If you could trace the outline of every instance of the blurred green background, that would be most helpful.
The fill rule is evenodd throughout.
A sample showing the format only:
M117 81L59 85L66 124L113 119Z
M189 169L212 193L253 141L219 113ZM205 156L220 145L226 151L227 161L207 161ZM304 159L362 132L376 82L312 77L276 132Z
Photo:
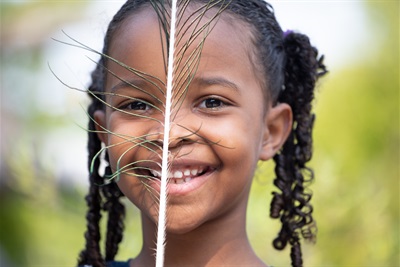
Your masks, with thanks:
M61 79L73 86L85 88L93 65L85 57L97 57L55 42L51 38L66 40L60 30L64 30L97 49L101 49L101 41L93 41L87 33L102 35L109 19L104 6L97 6L94 1L1 1L1 98L0 266L74 266L78 253L84 246L86 176L86 133L79 127L85 127L86 117L82 107L88 104L83 94L66 88L57 81L49 69L48 64ZM367 37L344 56L340 57L343 47L350 45L352 38L335 38L334 33L351 29L354 23L340 24L341 13L332 15L339 29L324 27L324 21L317 18L312 22L314 28L324 28L323 34L314 38L337 43L335 54L324 51L331 73L319 84L316 103L317 117L313 165L317 177L313 185L315 214L319 229L317 243L304 245L305 266L400 266L399 169L399 1L341 1L336 3L340 10L346 10L348 4L356 2L365 21L363 34ZM248 215L248 231L257 253L268 263L274 266L286 266L290 264L288 250L280 252L273 250L271 243L279 229L279 223L268 218L270 195L272 188L273 166L267 162L258 170L251 196ZM141 236L137 210L128 204L127 229L117 258L123 260L133 256L139 251ZM108 11L117 9L119 4L109 3ZM315 14L298 14L297 18L319 16ZM320 9L329 9L329 5L323 5L320 1ZM78 33L78 28L83 29L83 33ZM354 16L355 23L360 16Z

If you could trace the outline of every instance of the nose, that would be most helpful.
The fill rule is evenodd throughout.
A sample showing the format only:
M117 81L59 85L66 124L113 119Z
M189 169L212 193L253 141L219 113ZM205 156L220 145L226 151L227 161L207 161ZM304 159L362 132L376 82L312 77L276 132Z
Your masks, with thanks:
M179 123L175 121L170 124L168 145L169 149L171 149L190 144L195 142L198 138L197 130L192 130L190 123L184 123L184 120L180 120ZM159 127L152 128L154 129L146 135L146 141L160 149L163 147L165 132L164 126L159 125Z
M195 142L196 138L196 133L186 126L182 124L172 124L171 127L170 131L169 146L170 149L190 144Z

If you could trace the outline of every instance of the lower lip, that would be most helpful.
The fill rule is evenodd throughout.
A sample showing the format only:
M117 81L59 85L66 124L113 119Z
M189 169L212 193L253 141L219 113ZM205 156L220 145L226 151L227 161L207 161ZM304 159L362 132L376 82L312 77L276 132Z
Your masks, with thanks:
M208 172L200 176L193 178L188 182L182 183L183 184L168 183L167 186L167 194L170 195L186 195L196 190L202 186L210 177L210 175L214 172ZM158 192L160 192L161 182L161 181L157 179L158 180L151 180L148 184Z

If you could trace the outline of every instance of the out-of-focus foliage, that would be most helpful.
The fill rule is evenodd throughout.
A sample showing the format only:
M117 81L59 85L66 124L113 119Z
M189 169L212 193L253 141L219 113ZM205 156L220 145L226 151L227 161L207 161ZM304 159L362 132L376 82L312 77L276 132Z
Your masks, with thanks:
M399 230L400 226L399 209L400 200L399 196L399 151L400 147L399 138L399 74L399 3L394 1L379 2L367 2L371 23L370 33L377 38L370 38L376 43L364 45L374 47L364 60L349 65L337 73L333 73L321 93L317 108L319 119L316 130L316 144L314 165L317 170L317 182L315 188L315 205L320 227L318 248L314 249L310 257L313 263L342 266L400 266Z
M84 208L83 193L72 186L64 188L55 177L55 166L42 157L51 135L56 131L61 131L71 127L71 121L62 116L62 109L43 110L43 106L38 105L38 98L49 102L45 95L39 96L44 91L41 87L45 82L40 74L44 68L49 72L44 54L46 43L54 31L59 30L60 26L66 23L75 21L81 17L85 6L83 1L28 1L24 3L15 1L0 1L1 69L1 128L0 143L1 147L0 174L0 267L39 266L54 266L60 263L71 267L83 241L84 220L83 216Z
M317 120L315 132L315 152L312 164L316 173L316 181L311 187L314 192L315 217L319 228L318 239L316 245L305 245L304 250L306 266L400 266L399 227L399 65L399 3L395 1L369 1L365 3L370 21L371 42L364 45L370 48L361 61L347 62L346 67L330 73L321 82L316 103ZM44 22L38 22L38 16L33 16L32 12L41 14L57 14L58 19L45 32L50 32L63 21L78 19L69 14L77 14L84 7L81 1L63 2L53 2L12 5L1 4L2 26L1 55L2 75L12 75L1 78L2 107L10 101L4 98L12 96L13 90L20 95L14 111L2 108L1 123L0 238L0 266L74 266L79 250L84 246L85 214L84 195L87 189L61 183L54 177L56 172L51 164L40 158L40 150L45 143L47 133L65 128L66 120L59 116L46 115L30 101L35 91L35 85L27 76L24 83L29 85L29 91L9 87L14 84L21 86L18 78L20 73L34 75L43 60L41 38L13 43L17 29L13 32L5 28L18 29L27 23L42 27L49 24L43 15ZM272 266L289 266L289 251L278 252L272 249L271 243L279 229L279 222L268 218L273 167L271 163L261 166L256 177L249 205L248 231L256 252ZM137 210L130 206L127 219L127 228L118 258L122 260L134 256L140 249L141 236ZM27 109L22 114L18 109Z

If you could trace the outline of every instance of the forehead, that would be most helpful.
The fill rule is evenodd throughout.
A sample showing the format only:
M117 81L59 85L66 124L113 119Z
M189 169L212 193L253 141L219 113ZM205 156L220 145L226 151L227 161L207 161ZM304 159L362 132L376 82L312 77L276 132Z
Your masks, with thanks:
M222 73L229 69L230 75L236 75L249 79L257 80L254 59L254 38L251 27L245 22L226 11L216 18L217 8L211 8L199 20L199 14L195 12L199 7L194 5L187 8L177 28L178 33L176 50L185 63L192 56L197 47L201 46L201 54L198 72L203 73L217 72ZM113 35L110 45L109 56L135 69L155 76L159 79L165 81L166 71L159 68L160 65L165 66L167 51L166 39L157 14L151 6L146 6L127 17ZM212 18L214 18L208 27L201 28ZM194 34L195 38L189 39Z

